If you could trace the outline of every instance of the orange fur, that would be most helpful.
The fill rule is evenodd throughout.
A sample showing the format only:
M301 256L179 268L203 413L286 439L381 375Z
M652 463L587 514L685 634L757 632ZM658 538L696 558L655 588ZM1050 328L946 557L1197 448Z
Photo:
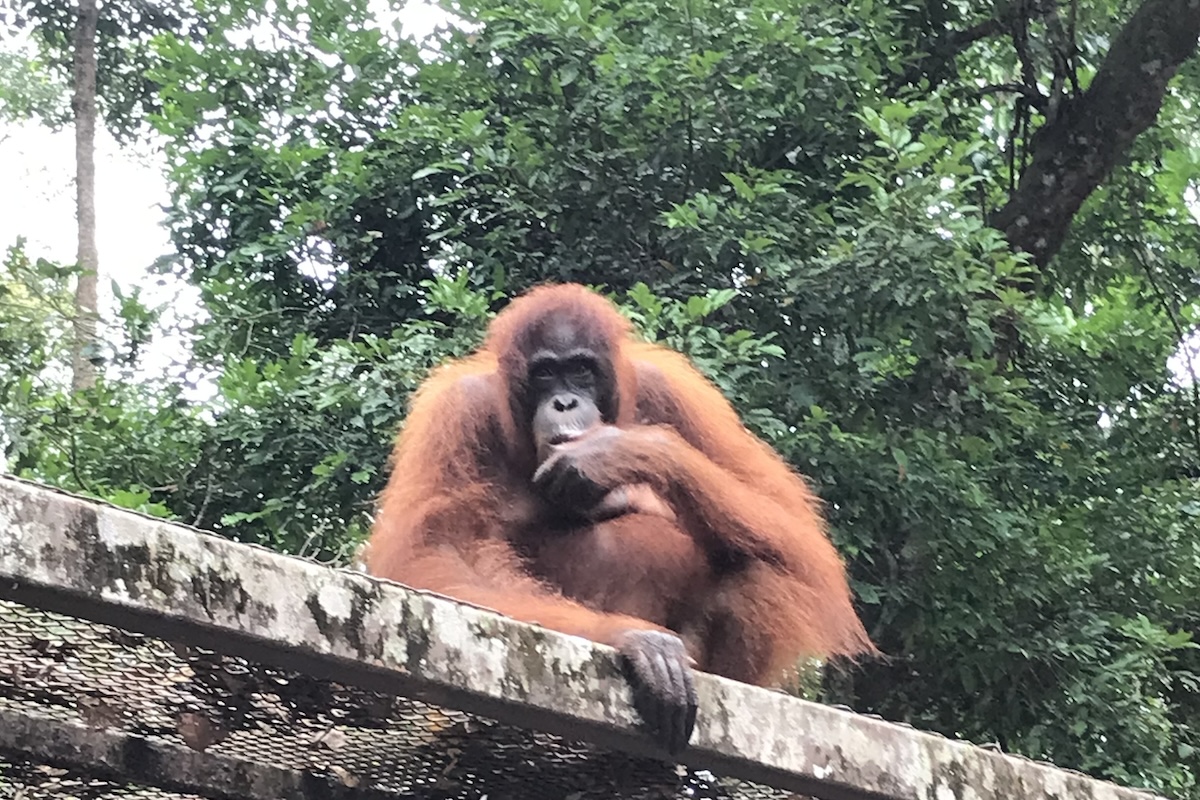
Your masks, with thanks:
M802 656L856 656L875 652L854 610L843 564L826 534L818 503L803 479L744 427L730 403L681 354L634 339L629 325L607 300L581 286L543 286L516 300L496 318L479 353L438 369L417 393L394 452L392 474L383 493L367 556L367 568L376 575L495 609L502 614L611 645L629 629L671 630L681 635L700 668L752 683L773 684ZM615 426L562 447L594 481L630 492L630 513L608 521L566 528L555 522L529 484L535 465L526 422L516 417L511 396L519 387L534 328L555 318L583 326L607 346L620 401Z

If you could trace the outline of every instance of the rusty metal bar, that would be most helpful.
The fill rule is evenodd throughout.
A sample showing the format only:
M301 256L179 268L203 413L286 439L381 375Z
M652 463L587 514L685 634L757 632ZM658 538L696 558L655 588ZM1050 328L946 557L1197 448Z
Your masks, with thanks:
M0 479L0 597L163 638L173 639L369 689L394 693L639 755L660 755L637 727L628 689L611 650L351 571L332 569L12 479ZM692 744L680 760L689 766L831 800L925 800L1039 798L1062 800L1144 800L1148 795L1049 766L703 674L698 679L701 708Z

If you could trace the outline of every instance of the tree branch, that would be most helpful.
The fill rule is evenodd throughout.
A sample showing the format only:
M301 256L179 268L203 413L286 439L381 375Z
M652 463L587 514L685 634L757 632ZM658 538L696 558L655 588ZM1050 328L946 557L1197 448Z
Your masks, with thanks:
M1195 53L1200 35L1200 0L1145 0L1115 39L1091 86L1081 96L1065 101L1060 114L1036 132L1031 143L1032 158L1010 200L992 217L991 225L1003 231L1014 248L1029 253L1038 264L1044 264L1061 248L1073 217L1087 197L1098 187L1137 137L1156 121L1168 83L1182 64Z
M1034 108L1044 113L1049 98L1041 94L1036 87L1017 83L1003 83L984 86L977 89L971 94L976 97L981 97L989 94L1008 93L1016 94L1024 98Z
M1045 16L1057 0L1034 0L1030 2L1014 2L998 15L975 24L963 30L952 30L939 34L929 47L927 53L919 58L906 69L900 77L897 86L913 85L923 77L937 84L946 76L939 74L943 66L976 42L1003 34L1012 30L1012 26L1024 20L1026 24L1031 20Z
M1186 414L1187 426L1191 431L1195 450L1194 455L1200 458L1200 381L1189 344L1189 331L1185 329L1176 308L1176 302L1171 299L1157 281L1152 263L1154 256L1145 244L1139 243L1133 248L1134 257L1142 269L1148 282L1175 332L1178 342L1182 345L1184 364L1191 378L1190 389L1192 403Z
M1027 22L1049 13L1054 7L1056 0L1039 0L1029 3L1012 3L1006 12L996 17L986 20L961 31L954 31L947 34L936 49L946 55L953 55L965 49L975 42L985 38L990 38L1010 30L1013 24L1023 19Z

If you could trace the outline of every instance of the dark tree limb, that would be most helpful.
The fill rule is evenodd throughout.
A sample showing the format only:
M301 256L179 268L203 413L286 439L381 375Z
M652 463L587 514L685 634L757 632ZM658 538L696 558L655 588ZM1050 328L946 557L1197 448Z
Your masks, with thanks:
M1051 12L1055 5L1055 0L1036 0L1027 3L1015 2L1011 3L1005 12L996 17L985 20L964 30L949 32L939 43L936 49L944 55L953 55L965 49L975 42L982 39L994 37L1010 30L1012 26L1020 20L1029 21L1043 16Z
M1200 0L1145 0L1115 39L1091 86L1080 96L1065 101L1056 117L1036 132L1031 141L1031 159L1009 201L992 217L991 224L1003 232L1014 248L1029 253L1037 264L1044 264L1061 248L1073 217L1087 197L1100 185L1139 134L1153 124L1161 108L1167 85L1182 64L1195 53L1200 35Z
M1033 107L1045 113L1049 98L1042 94L1036 87L1018 83L1004 83L985 86L973 91L973 96L980 97L990 94L1009 93L1022 97Z
M1057 0L1030 0L1026 2L1011 2L996 16L984 20L962 30L950 30L938 33L932 42L928 43L928 52L909 66L898 79L896 86L907 86L914 85L923 78L936 85L947 77L942 69L959 54L979 41L995 37L1011 31L1015 24L1028 25L1029 21L1043 17L1053 8ZM940 31L944 21L944 14L931 18L934 28Z

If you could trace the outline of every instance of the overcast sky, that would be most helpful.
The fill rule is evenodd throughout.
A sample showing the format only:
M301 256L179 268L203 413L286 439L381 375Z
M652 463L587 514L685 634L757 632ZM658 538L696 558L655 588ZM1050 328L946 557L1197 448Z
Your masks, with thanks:
M26 236L30 255L68 263L75 259L74 158L73 128L55 132L30 121L22 124L0 126L0 186L13 187L17 190L0 192L0 244L7 247L20 236ZM168 190L161 171L162 159L147 147L140 153L119 147L102 129L97 136L96 175L97 235L103 273L128 286L144 280L145 267L170 248L159 208L168 201Z
M195 289L180 282L147 274L147 268L160 256L171 251L162 208L170 199L162 155L150 144L121 148L104 129L97 130L96 169L97 241L100 260L102 314L112 311L111 281L115 281L125 289L139 285L148 303L169 302L182 316L197 308ZM7 248L23 235L29 255L63 263L73 263L77 251L74 199L74 135L72 126L56 132L32 121L14 124L0 123L0 212L0 248ZM378 19L398 19L404 35L422 38L449 19L441 10L422 0L409 0L398 13L391 11L392 0L371 0ZM148 370L158 370L181 355L179 340L162 341L148 353Z

